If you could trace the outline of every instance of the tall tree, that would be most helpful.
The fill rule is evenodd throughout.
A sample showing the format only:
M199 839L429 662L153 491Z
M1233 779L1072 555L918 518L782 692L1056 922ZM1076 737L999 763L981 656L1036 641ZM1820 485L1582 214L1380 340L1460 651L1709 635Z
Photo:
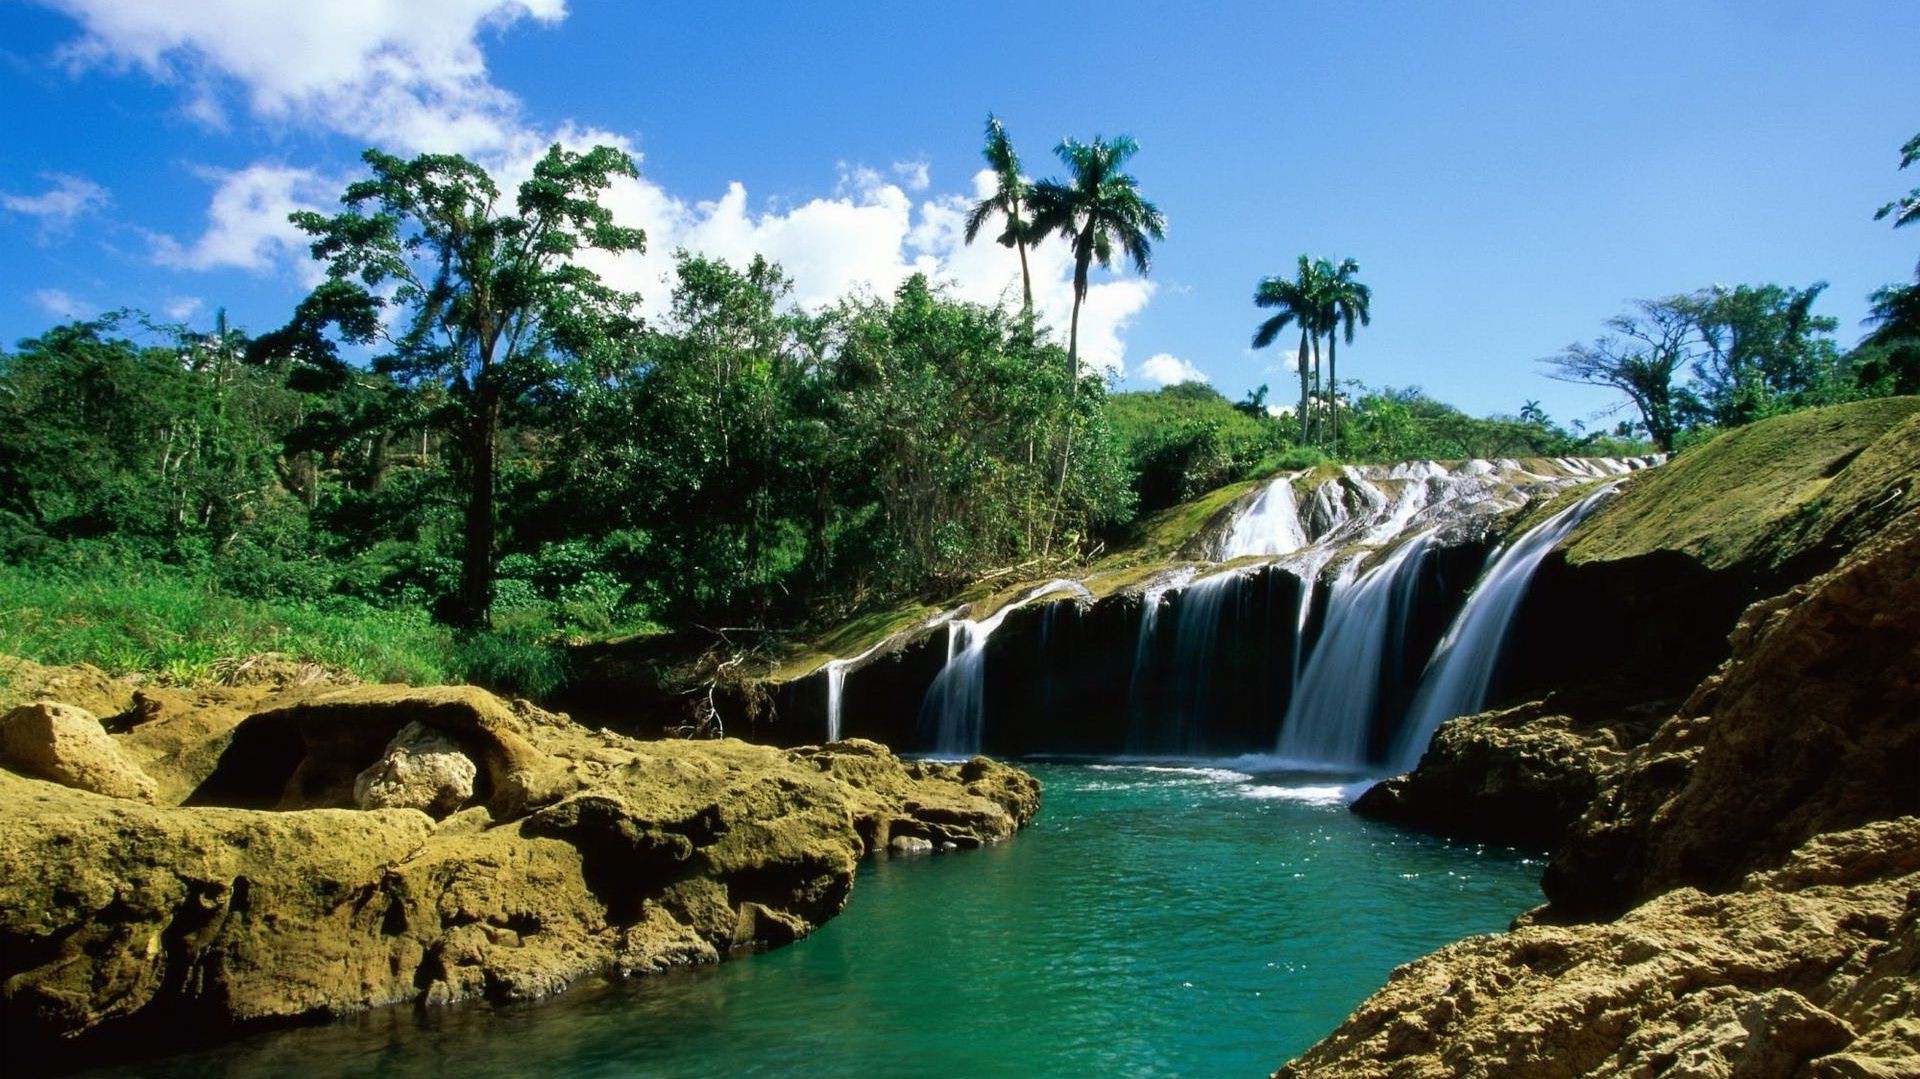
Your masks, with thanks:
M1033 297L1027 251L1030 240L1037 242L1041 235L1034 232L1027 216L1027 183L1020 171L1020 162L1002 123L996 116L988 114L983 155L994 173L997 186L993 193L976 204L969 213L965 224L964 239L970 245L987 221L996 214L1003 216L1007 224L995 242L1018 251L1023 283L1023 311L1030 319L1033 308Z
M1360 268L1355 260L1348 257L1335 266L1322 259L1324 286L1321 293L1322 306L1319 321L1328 340L1328 373L1327 390L1331 421L1331 447L1338 454L1339 442L1339 394L1337 374L1336 335L1342 332L1348 344L1353 342L1356 320L1359 325L1370 325L1371 289L1354 278Z
M642 231L616 225L598 197L617 177L638 175L628 154L603 145L581 154L556 145L538 162L509 207L486 170L458 155L422 155L408 161L371 149L362 156L373 176L351 184L341 198L346 210L331 217L305 210L291 215L292 222L314 238L312 256L327 264L326 279L300 304L290 324L256 342L255 355L288 354L320 370L346 371L327 330L354 344L380 348L373 366L403 383L445 394L432 419L452 435L459 451L459 478L465 501L458 621L483 625L492 603L497 512L495 502L497 440L505 414L608 348L611 341L636 327L635 296L613 289L575 259L585 248L617 253L644 249Z
M1165 217L1155 205L1141 197L1136 178L1122 170L1126 162L1139 149L1133 139L1123 134L1109 141L1097 136L1088 144L1069 138L1055 148L1069 172L1067 182L1048 179L1033 184L1028 195L1034 236L1057 233L1071 242L1074 258L1074 299L1070 326L1068 355L1073 377L1078 378L1078 321L1088 289L1091 264L1111 267L1115 248L1119 247L1142 275L1150 269L1152 241L1164 239Z
M1589 344L1572 344L1560 353L1540 361L1549 367L1548 377L1561 381L1609 387L1623 391L1639 411L1649 436L1662 450L1671 450L1690 394L1673 386L1674 377L1690 356L1689 343L1695 332L1693 315L1683 296L1659 300L1635 301L1635 313L1615 316L1605 323L1611 332Z
M1253 348L1267 348L1288 325L1297 325L1300 331L1300 343L1296 361L1300 382L1300 400L1298 414L1301 445L1307 444L1310 436L1309 418L1312 393L1309 372L1309 342L1318 334L1323 304L1324 279L1320 266L1305 253L1298 257L1296 276L1292 279L1275 276L1264 278L1257 287L1254 300L1257 307L1278 309L1276 314L1263 321L1257 328L1252 340Z
M1723 427L1743 424L1784 408L1802 407L1829 401L1840 364L1830 334L1838 326L1835 318L1813 315L1811 308L1827 284L1823 280L1803 289L1775 285L1716 287L1666 301L1692 318L1699 351L1692 365L1699 382L1699 394L1712 422Z

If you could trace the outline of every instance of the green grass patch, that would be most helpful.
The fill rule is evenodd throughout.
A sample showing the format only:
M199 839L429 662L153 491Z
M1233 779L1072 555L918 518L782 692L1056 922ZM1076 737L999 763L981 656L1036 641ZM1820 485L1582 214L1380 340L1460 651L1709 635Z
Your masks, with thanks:
M365 680L433 684L462 681L538 698L563 686L568 672L563 651L550 642L523 632L457 634L418 609L390 610L335 596L312 604L241 599L223 593L210 583L170 567L151 565L104 566L69 572L0 564L0 652L49 665L89 663L115 674L143 673L180 685L214 681L216 661L268 652L347 671Z

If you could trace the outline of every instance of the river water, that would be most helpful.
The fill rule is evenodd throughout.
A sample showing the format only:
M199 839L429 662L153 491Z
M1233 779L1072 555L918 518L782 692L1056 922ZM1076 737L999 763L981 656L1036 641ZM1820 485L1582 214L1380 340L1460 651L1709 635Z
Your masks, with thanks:
M537 1006L390 1009L330 1025L255 1035L211 1050L146 1061L114 1074L204 1079L282 1075L691 1077L698 1076L1263 1076L1330 1030L1397 965L1467 935L1498 930L1538 900L1539 860L1512 851L1446 843L1353 818L1333 781L1257 775L1228 766L1034 764L1047 792L1040 819L1013 841L985 850L868 862L862 869L848 909L810 938L786 948L709 968L578 990Z

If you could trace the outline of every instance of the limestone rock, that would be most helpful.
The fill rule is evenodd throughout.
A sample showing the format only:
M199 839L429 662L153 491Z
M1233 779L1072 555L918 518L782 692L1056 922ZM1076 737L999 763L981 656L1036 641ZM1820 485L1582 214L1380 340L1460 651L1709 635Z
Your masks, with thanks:
M1467 940L1402 967L1332 1035L1276 1073L1289 1079L1535 1076L1720 1076L1765 1079L1811 1076L1907 1076L1920 1074L1920 929L1915 906L1920 886L1920 819L1910 817L1811 840L1779 870L1749 877L1733 892L1712 897L1690 888L1674 890L1606 924L1567 927L1536 925Z
M413 721L403 728L388 745L384 756L357 776L354 785L354 803L360 809L409 808L421 810L437 818L446 816L465 804L473 795L477 768L455 740Z
M1604 917L1676 886L1724 889L1756 869L1769 867L1812 836L1920 811L1920 570L1920 509L1904 515L1833 570L1775 600L1753 605L1733 635L1735 654L1629 762L1604 796L1595 801L1553 861L1543 883L1558 918Z
M125 758L94 715L82 708L55 702L45 701L18 706L0 719L0 764L74 788L106 796L154 802L157 790L154 780Z
M242 1022L283 1021L403 1002L520 1001L552 995L585 976L646 974L788 942L809 933L848 902L858 857L898 835L973 846L1007 837L1038 809L1038 785L1027 775L983 759L960 765L907 764L872 742L788 751L734 740L639 742L463 686L419 690L386 686L325 692L261 711L229 727L161 714L134 728L153 760L215 757L179 807L107 799L0 772L0 1037L22 1058L70 1059L68 1044L150 1027L208 1037ZM413 809L353 809L355 780L398 742L411 755L431 744L455 744L473 764L471 804L438 822ZM167 750L169 731L195 749Z
M1558 844L1627 756L1627 747L1645 736L1629 723L1588 724L1554 711L1551 702L1535 702L1514 708L1455 719L1441 726L1414 772L1375 784L1352 805L1353 811L1364 816L1460 838L1546 848Z

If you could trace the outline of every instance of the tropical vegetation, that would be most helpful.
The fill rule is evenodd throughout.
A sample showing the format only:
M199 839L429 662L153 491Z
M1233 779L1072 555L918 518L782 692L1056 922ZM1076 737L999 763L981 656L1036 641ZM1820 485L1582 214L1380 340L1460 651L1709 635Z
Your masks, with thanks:
M1123 259L1144 273L1167 225L1126 167L1139 149L1126 137L1059 143L1063 180L1026 178L1003 123L990 116L984 151L996 184L966 222L1024 257L1020 308L964 302L920 275L893 290L802 310L780 266L678 254L669 304L646 312L580 264L584 252L639 250L646 237L614 224L599 195L633 163L617 150L551 151L510 197L480 168L458 157L365 155L369 176L347 187L339 214L296 214L326 275L282 325L252 338L219 315L209 329L158 323L125 311L51 327L0 355L0 651L209 677L223 652L273 649L356 668L369 677L466 678L521 692L549 692L568 678L563 643L669 630L739 645L943 595L982 574L1078 564L1136 538L1146 516L1242 478L1331 461L1623 453L1677 447L1772 414L1835 400L1920 391L1920 278L1875 292L1871 333L1850 350L1816 308L1825 286L1737 285L1642 301L1609 322L1606 336L1549 359L1549 374L1620 388L1635 416L1605 430L1558 424L1531 400L1511 416L1470 417L1412 387L1374 387L1341 375L1338 352L1375 313L1356 261L1300 255L1293 273L1258 282L1256 347L1298 330L1298 405L1271 407L1264 385L1235 402L1200 382L1120 394L1080 364L1078 322L1093 267ZM1034 313L1025 250L1058 239L1071 247L1074 308L1063 341ZM1895 202L1881 215L1908 224L1912 207Z

